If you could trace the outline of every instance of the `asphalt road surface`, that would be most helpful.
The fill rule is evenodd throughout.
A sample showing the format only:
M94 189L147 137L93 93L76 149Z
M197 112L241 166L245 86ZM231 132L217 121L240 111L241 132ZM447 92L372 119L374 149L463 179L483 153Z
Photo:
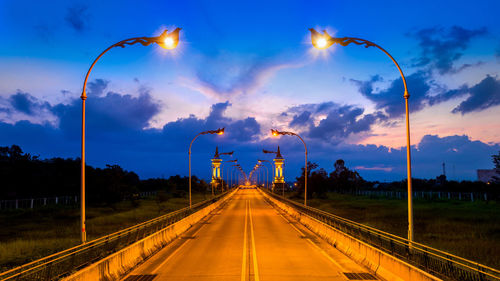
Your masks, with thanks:
M128 281L191 280L258 280L266 281L295 280L349 280L344 273L368 273L368 271L354 262L290 217L272 207L256 189L240 189L223 207L216 210L152 257L135 269L122 279Z

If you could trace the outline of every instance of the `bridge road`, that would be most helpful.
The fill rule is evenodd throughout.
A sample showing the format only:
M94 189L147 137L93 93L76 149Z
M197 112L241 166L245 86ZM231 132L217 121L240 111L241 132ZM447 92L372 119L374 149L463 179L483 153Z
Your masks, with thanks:
M273 208L256 189L240 189L224 207L213 212L202 221L191 228L180 237L135 269L122 279L127 281L192 280L261 280L265 281L296 280L348 280L342 272L369 272L357 264L291 218Z

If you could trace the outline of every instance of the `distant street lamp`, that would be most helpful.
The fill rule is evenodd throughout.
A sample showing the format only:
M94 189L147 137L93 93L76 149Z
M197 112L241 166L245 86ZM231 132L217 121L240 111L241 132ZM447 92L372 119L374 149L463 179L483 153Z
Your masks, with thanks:
M228 181L229 177L229 169L230 171L229 167L226 172L226 187L229 189L227 181ZM234 160L230 160L224 162L228 163L235 163L239 160L236 159ZM223 186L223 177L222 179L222 188ZM222 168L223 168L224 164L223 162L222 164ZM223 171L222 169L222 177L223 175L224 169ZM232 156L232 153L231 154Z
M166 29L160 36L154 37L136 37L123 40L116 43L110 46L106 49L94 60L86 74L83 85L82 96L81 94L82 104L82 123L81 146L81 242L86 243L86 229L85 206L85 166L86 168L85 159L85 122L86 118L85 111L85 102L87 98L86 91L86 85L90 74L94 66L101 57L112 48L117 47L123 48L127 45L133 45L137 43L147 46L155 43L166 49L172 49L176 48L179 42L179 32L182 28L177 28L169 34Z
M304 174L305 180L305 185L304 183L305 188L304 205L307 206L307 181L308 175L307 164L307 158L308 152L306 144L304 140L297 134L292 132L280 131L279 131L275 129L271 129L271 132L272 136L286 135L290 135L298 137L302 142L304 146L305 150L305 176Z
M234 168L232 170L231 168L230 177L230 189L234 184L233 179L233 175L235 171L234 167L239 167L239 164L235 164L235 165L230 166Z
M275 177L275 170L273 165L271 161L265 160L258 160L259 163L263 163L266 162L270 164L271 165L272 175L272 179L276 178ZM268 190L269 188L269 183L268 185Z
M269 178L269 174L267 166L266 166L259 161L259 165L260 167L264 167L266 171L266 175L265 179L266 179L264 183L264 188L268 188Z
M193 143L199 135L212 134L223 135L224 133L224 129L226 128L220 128L216 130L211 130L202 132L196 135L192 140L190 144L188 152L189 156L189 205L190 209L192 206L192 202L191 187L192 183L191 182L191 148Z
M346 46L352 43L365 46L365 48L371 47L375 47L382 51L390 58L397 68L403 81L404 89L405 108L406 126L407 166L407 177L408 199L408 240L413 242L413 217L412 194L411 158L410 130L409 109L408 100L410 96L408 91L405 77L402 70L396 61L385 49L374 43L364 39L349 37L336 38L332 37L324 30L322 34L310 27L312 45L319 49L324 49L328 48L334 44L339 44L343 46Z

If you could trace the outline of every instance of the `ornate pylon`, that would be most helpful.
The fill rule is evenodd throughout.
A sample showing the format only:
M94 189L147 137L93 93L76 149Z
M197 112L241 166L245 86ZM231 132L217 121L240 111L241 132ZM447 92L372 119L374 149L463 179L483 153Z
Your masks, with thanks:
M279 145L276 153L276 157L277 158L273 159L275 166L275 173L274 184L273 188L277 190L283 190L284 188L284 184L285 184L283 171L284 159L281 155Z
M212 195L214 195L214 189L216 189L221 181L221 171L220 167L222 162L222 158L221 160L218 150L218 147L216 147L215 155L214 156L211 160L212 166L212 179L211 181Z

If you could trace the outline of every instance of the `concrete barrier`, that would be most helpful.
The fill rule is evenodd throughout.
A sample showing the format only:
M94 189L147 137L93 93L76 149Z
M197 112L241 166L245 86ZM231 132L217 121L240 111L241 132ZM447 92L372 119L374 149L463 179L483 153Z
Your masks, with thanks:
M412 281L417 281L421 280L430 281L442 281L442 279L436 277L391 255L380 250L353 237L319 221L307 215L301 213L292 207L276 199L261 191L264 196L279 208L296 219L310 230L324 239L331 245L358 263L364 266L381 278L385 280L396 281L401 281L405 280Z
M222 199L187 217L137 242L67 277L62 281L98 281L111 281L118 280L137 265L155 253L199 221L230 198L236 191L233 191Z

